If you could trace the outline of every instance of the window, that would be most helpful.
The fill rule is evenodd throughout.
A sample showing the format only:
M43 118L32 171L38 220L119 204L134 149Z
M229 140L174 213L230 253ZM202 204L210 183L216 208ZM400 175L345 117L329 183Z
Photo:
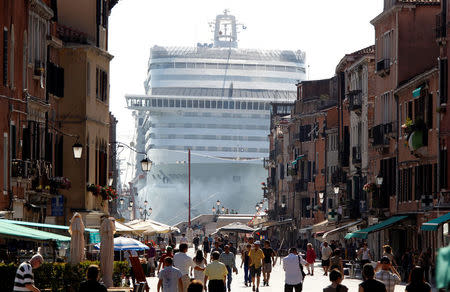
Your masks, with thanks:
M175 101L175 107L179 108L180 106L180 100L178 99L176 100Z
M193 106L194 108L198 108L198 104L199 104L198 100L193 100Z
M163 105L164 107L168 107L168 100L166 99L163 100Z
M108 79L107 73L103 70L97 67L96 72L96 98L104 102L108 101L107 100Z
M3 152L3 169L3 194L7 196L9 188L8 183L9 170L8 147L9 149L8 144L9 144L8 137L8 133L5 132L4 134L3 147L4 151Z
M187 100L187 106L188 108L192 108L192 100Z
M152 99L152 107L156 107L157 105L157 100L156 99Z
M46 37L48 33L48 22L36 13L30 10L29 15L28 27L29 37L29 43L28 41L29 50L28 61L34 64L36 69L37 66L44 67L44 63L46 59Z
M210 108L210 102L211 101L207 100L205 102L205 108Z
M14 54L15 40L14 29L14 25L11 25L11 31L10 35L11 39L11 43L10 48L11 46L10 53L10 63L9 61L10 68L9 72L10 76L10 80L11 88L14 88Z
M186 100L182 99L184 100L181 100L181 106L182 108L186 108Z
M217 101L217 108L221 109L222 107L222 101Z
M216 101L214 100L212 101L211 102L211 108L216 108Z
M90 76L91 76L90 69L90 62L87 62L86 73L86 95L89 96L90 96L91 87Z
M162 99L158 99L157 101L157 105L158 107L162 107Z
M169 107L174 107L175 106L175 102L172 98L170 101L169 99Z
M232 101L229 102L229 107L230 109L234 109L234 102Z
M204 108L204 100L200 100L199 103L199 108Z

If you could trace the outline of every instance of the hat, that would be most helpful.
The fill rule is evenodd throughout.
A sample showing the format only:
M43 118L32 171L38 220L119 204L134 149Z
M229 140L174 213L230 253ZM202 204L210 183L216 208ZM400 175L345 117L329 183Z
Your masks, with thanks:
M44 260L41 254L37 253L38 254L33 255L31 259L30 258L30 262L33 261L39 261L41 264L44 263Z
M255 241L254 244L256 245L260 245L260 241Z
M168 251L170 251L174 249L170 246L169 246L165 249Z
M381 264L388 264L390 263L390 259L386 256L383 256L380 261Z

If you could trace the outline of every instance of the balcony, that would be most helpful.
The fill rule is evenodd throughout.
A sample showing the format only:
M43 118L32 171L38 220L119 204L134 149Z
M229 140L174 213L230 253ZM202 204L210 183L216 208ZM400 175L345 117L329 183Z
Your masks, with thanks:
M346 178L346 174L343 170L339 169L332 173L331 180L332 184L335 185L341 183L345 183L347 179Z
M446 16L445 11L444 13L440 13L436 15L436 16L435 37L437 42L442 45L445 41L447 35L446 28Z
M78 31L72 28L62 25L58 24L56 28L56 30L58 38L67 43L88 44L88 38L87 34Z
M355 90L348 93L349 101L349 108L348 106L349 111L354 111L359 114L361 113L362 103L362 94L361 90Z
M390 59L382 59L378 61L377 60L376 67L376 73L380 75L380 76L384 76L389 74L390 63Z
M304 192L308 190L308 182L306 182L306 181L302 179L303 180L299 180L295 185L295 192Z
M392 124L379 124L381 125L374 126L371 130L371 138L373 138L373 140L372 144L374 147L379 146L386 147L384 146L389 146L389 138L385 135L387 130L392 132Z
M14 178L28 178L29 176L29 171L31 170L29 166L29 162L26 162L22 160L14 159L13 159L11 163L11 177Z
M359 146L356 146L352 147L352 162L354 165L359 164L361 164L361 147Z

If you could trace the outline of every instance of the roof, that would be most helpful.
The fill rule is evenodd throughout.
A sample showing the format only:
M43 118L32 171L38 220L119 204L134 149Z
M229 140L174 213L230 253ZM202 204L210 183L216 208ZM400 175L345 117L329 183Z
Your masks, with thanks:
M305 60L305 53L300 50L295 51L287 50L265 50L247 49L225 48L194 47L171 47L153 46L150 51L150 59L167 58L191 58L214 59L225 59L227 60L232 59L266 61L275 61L288 62L303 63Z
M63 241L67 242L71 240L71 238L63 235L52 233L31 228L26 227L6 222L6 220L0 220L0 234L4 237L22 238L22 239L34 241L50 241L48 240L57 241Z

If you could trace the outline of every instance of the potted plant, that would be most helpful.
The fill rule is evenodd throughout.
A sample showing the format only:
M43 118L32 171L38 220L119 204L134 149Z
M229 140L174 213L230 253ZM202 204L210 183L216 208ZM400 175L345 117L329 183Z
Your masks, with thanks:
M363 186L363 190L369 193L374 192L376 188L375 184L373 183L367 183Z

